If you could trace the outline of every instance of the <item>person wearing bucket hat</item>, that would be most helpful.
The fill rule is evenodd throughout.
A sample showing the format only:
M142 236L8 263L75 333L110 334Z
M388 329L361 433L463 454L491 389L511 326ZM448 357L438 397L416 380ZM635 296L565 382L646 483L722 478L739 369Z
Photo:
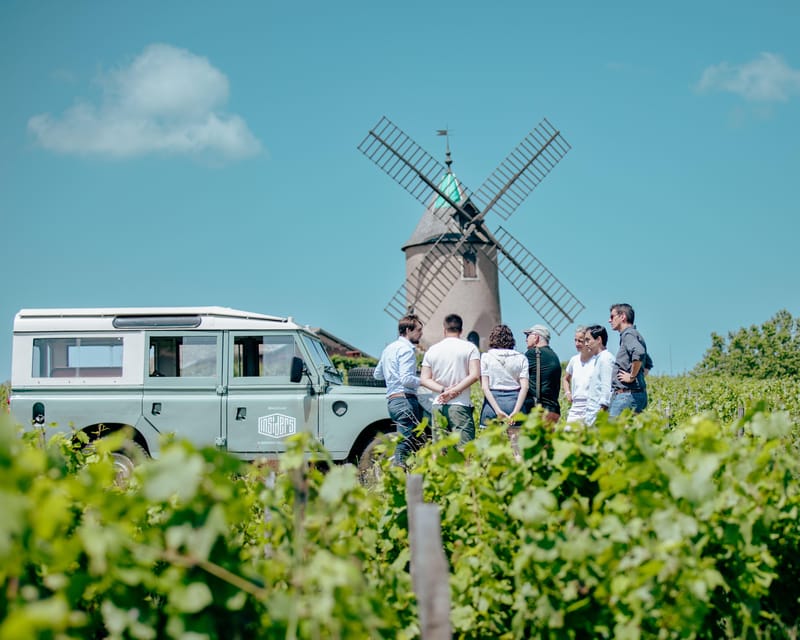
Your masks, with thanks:
M545 325L536 324L524 331L527 347L526 355L529 365L529 392L524 411L528 412L535 406L540 406L545 410L544 420L551 424L557 422L560 417L559 393L561 385L561 364L557 355L549 345L550 337L550 331Z

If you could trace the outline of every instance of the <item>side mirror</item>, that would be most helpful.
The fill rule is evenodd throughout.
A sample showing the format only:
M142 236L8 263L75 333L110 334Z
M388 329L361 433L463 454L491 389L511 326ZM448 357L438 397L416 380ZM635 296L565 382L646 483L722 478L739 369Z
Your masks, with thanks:
M290 373L290 382L295 383L300 382L302 378L304 367L304 363L301 357L294 356L292 359Z

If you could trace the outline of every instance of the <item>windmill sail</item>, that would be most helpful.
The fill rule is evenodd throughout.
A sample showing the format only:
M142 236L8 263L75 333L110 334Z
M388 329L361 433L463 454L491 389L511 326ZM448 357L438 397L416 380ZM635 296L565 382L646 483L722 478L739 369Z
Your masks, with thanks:
M460 209L458 201L452 200L453 191L445 185L445 189L438 188L443 176L452 175L446 167L425 151L388 119L383 117L358 146L358 149L420 202L427 207L433 193L438 194L432 212L436 217L445 222L452 217L452 212ZM470 199L470 193L461 185L461 192L464 203ZM459 189L455 188L455 194L459 193Z
M494 235L484 225L483 220L489 212L496 210L502 219L507 220L571 148L558 131L545 118L530 132L474 194L460 184L449 169L432 157L384 116L357 148L426 207L426 213L443 223L444 229L413 246L430 246L423 258L413 269L387 305L386 312L397 319L412 311L426 320L432 317L463 273L462 268L467 254L478 252L497 264L496 268L558 334L571 323L584 306L532 253L500 226Z
M503 249L498 255L498 266L501 273L522 296L558 334L585 308L569 289L526 248L502 227L497 228L495 235Z
M490 211L494 211L506 221L571 148L558 131L554 129L547 119L543 119L508 156L473 196L473 200L484 216Z

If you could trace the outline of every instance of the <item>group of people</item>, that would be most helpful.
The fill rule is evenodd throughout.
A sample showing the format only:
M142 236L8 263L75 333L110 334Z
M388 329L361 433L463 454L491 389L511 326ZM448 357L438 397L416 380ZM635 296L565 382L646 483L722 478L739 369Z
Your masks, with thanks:
M559 358L550 346L550 332L546 326L537 324L524 331L527 350L523 353L515 349L516 344L512 330L506 325L498 325L489 334L487 351L481 354L473 343L462 338L463 320L458 314L449 314L444 321L444 338L425 351L420 373L417 374L416 348L422 336L423 323L413 314L401 318L398 324L399 337L385 348L375 369L374 378L385 381L389 414L401 436L395 452L395 464L402 466L417 441L416 429L422 422L424 411L417 395L421 386L435 394L432 405L434 425L445 421L450 431L459 433L462 444L474 438L476 430L470 393L471 386L480 380L484 398L479 421L483 427L492 420L501 420L513 428L515 416L541 405L545 422L552 424L560 419L559 393L563 389L570 406L567 423L594 424L599 412L604 410L614 417L629 408L637 412L642 411L647 403L645 375L652 365L644 340L634 326L634 311L629 304L616 304L611 307L610 326L620 333L620 348L615 358L606 349L608 334L603 326L578 327L575 336L576 355L570 359L563 377Z
M567 424L582 423L593 426L600 411L607 411L610 417L616 417L628 408L637 413L643 411L647 405L647 391L645 377L653 365L644 339L634 325L635 313L630 304L612 304L609 321L611 328L620 333L620 345L615 357L607 350L608 334L603 326L578 327L575 334L576 355L572 357L567 365L562 386L570 408L566 420Z

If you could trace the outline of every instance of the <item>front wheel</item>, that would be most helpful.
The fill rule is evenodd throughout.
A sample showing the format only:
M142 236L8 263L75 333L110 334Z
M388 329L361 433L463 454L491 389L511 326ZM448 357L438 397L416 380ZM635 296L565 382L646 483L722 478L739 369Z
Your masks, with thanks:
M357 467L359 479L363 485L369 486L378 482L383 477L383 468L393 457L396 444L400 437L399 432L390 432L388 433L378 433L367 445L359 458Z

